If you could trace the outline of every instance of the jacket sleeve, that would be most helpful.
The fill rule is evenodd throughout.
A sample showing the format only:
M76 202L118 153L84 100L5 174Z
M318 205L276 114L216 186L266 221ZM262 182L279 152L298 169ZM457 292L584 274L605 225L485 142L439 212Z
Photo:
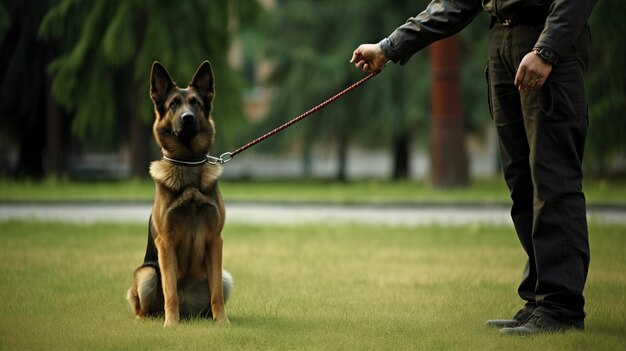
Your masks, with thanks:
M562 57L567 54L567 50L571 48L579 34L586 24L591 12L597 1L598 0L554 0L550 6L548 16L546 20L544 28L538 40L535 45L535 47L547 48L556 53L558 57Z
M442 39L458 32L470 23L482 9L480 0L433 0L426 9L415 17L409 18L406 23L395 30L389 37L384 39L379 43L383 51L388 58L394 62L406 63L412 55L435 41Z

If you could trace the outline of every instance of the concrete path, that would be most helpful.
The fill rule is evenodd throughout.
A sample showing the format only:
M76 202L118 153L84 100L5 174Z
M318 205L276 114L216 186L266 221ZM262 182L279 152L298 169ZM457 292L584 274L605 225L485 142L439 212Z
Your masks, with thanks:
M353 205L318 204L259 203L245 203L234 202L226 204L228 223L263 224L275 224L284 225L314 223L337 224L355 223L396 226L415 226L429 224L458 225L475 223L496 224L511 224L508 207L496 205ZM23 219L54 220L89 223L102 221L147 223L151 208L151 203L114 202L110 203L88 202L78 203L0 203L0 220L16 218ZM590 220L601 222L626 224L626 208L620 207L598 206L589 208L588 215Z

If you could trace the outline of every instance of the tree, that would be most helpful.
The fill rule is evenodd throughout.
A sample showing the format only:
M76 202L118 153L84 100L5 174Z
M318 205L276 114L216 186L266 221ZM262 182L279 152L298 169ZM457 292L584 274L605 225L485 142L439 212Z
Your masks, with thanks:
M415 11L415 1L398 1L390 5L387 1L379 0L369 1L366 5L356 0L342 1L310 1L298 0L283 3L268 15L269 30L268 55L275 64L272 82L278 89L269 114L270 118L264 125L281 123L326 99L336 92L363 77L361 73L348 64L352 51L362 42L377 41L386 36L409 14ZM347 147L350 143L359 142L368 147L382 147L390 143L394 145L395 170L394 178L402 178L408 175L410 152L414 135L424 125L428 115L428 89L429 83L425 52L411 59L410 68L388 67L365 86L338 100L314 117L302 122L300 127L272 143L288 142L290 138L298 137L305 141L305 155L312 142L325 143L334 142L338 149L338 179L346 179Z
M607 175L609 171L609 163L617 155L624 155L626 151L626 120L623 115L626 108L626 48L623 44L623 39L626 35L626 24L622 19L622 15L626 10L626 4L621 1L599 1L595 7L590 19L593 45L591 55L591 61L587 75L586 88L589 101L589 127L585 163L592 172L601 175Z
M9 135L14 136L18 144L17 176L39 178L44 175L44 153L46 149L46 133L51 127L45 117L48 111L56 114L54 102L49 100L49 82L44 69L53 57L54 47L49 43L37 39L37 27L49 7L49 1L28 1L10 0L0 4L0 100L1 110L0 127ZM48 157L48 166L55 169L59 166L57 160L51 165L51 157Z
M230 129L242 116L240 105L240 79L228 64L227 55L233 32L233 20L247 26L259 10L256 0L207 1L195 0L191 1L121 0L100 1L60 0L46 15L41 24L39 34L43 39L62 39L66 41L66 50L50 64L49 70L53 75L52 92L57 100L73 114L72 133L78 137L103 147L117 146L120 137L130 141L132 174L136 176L145 176L149 159L150 121L154 118L148 95L150 66L154 60L162 61L175 78L189 79L199 64L206 59L210 60L216 74L218 97L214 109L220 134L219 142L227 142Z
M462 108L461 69L461 36L455 35L434 43L429 47L430 65L433 77L431 92L430 158L430 179L431 185L437 188L444 188L463 187L469 185L469 178L464 121Z

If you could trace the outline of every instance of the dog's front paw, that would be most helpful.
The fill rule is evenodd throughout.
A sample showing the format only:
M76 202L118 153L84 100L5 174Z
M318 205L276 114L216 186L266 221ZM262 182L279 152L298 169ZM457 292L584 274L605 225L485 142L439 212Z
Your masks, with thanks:
M171 327L177 325L179 321L178 318L166 318L164 325L164 327Z
M221 316L217 316L213 319L215 324L222 326L229 326L230 324L229 320L225 315Z

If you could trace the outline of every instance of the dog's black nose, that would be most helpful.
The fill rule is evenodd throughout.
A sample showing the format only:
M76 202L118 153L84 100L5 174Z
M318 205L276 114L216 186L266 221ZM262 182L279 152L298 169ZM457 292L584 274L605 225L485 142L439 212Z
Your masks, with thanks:
M182 123L189 123L194 122L195 117L194 116L194 115L190 113L186 113L182 115L181 118Z

